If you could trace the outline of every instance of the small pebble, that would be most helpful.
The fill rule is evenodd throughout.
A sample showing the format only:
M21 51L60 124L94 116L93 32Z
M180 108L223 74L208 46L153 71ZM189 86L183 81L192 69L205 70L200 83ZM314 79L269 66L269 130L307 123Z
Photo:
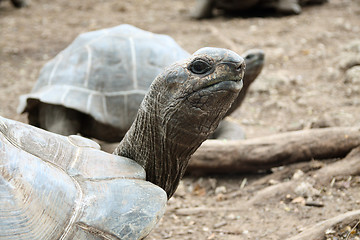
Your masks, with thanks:
M215 192L215 194L221 194L219 193L224 194L227 192L227 191L225 186L218 186L220 187L216 187Z

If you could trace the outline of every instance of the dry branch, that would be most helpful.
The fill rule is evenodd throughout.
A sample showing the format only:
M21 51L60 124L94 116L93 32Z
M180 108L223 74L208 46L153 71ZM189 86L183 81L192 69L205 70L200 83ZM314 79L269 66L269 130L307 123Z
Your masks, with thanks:
M331 228L335 225L346 222L351 222L356 219L359 220L360 218L360 210L354 210L356 211L351 211L344 214L339 215L335 217L318 223L306 229L301 233L295 236L288 239L289 240L313 240L324 239L325 234L326 230Z
M256 172L260 170L268 170L274 167L302 161L308 161L314 159L325 159L343 157L354 148L360 145L360 128L356 127L338 127L334 128L313 129L284 133L263 137L245 140L235 140L231 141L217 140L209 140L205 141L192 157L187 172L216 173L235 173Z
M196 207L192 208L184 208L176 209L175 212L178 215L186 216L191 215L195 215L207 213L212 212L229 212L244 211L244 209L234 208L217 208L199 207Z
M319 184L323 184L330 183L330 182L334 177L341 176L350 176L359 175L360 173L360 147L356 147L358 148L353 149L345 158L328 165L327 165L315 172L314 177L317 181Z
M267 187L261 190L257 191L254 195L248 202L248 204L254 204L252 205L262 204L266 203L269 200L277 198L282 198L287 194L291 192L293 192L294 187L299 183L295 181L290 181L288 182L283 182L273 185Z
M327 186L334 177L341 176L352 176L360 174L360 146L355 148L344 158L338 161L329 164L313 172L311 175L316 181L317 184ZM254 196L248 201L251 204L260 204L264 202L268 199L273 199L279 197L284 197L286 194L293 193L295 188L301 183L306 181L307 176L305 175L298 179L293 179L289 181L283 182L273 185L267 187L256 192Z

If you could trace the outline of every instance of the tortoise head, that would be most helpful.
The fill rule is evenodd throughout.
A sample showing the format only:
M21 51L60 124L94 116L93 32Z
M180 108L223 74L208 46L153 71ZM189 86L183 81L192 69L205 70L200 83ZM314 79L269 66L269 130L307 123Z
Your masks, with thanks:
M261 72L264 65L265 54L263 50L259 49L251 49L242 54L242 56L245 60L246 68L245 74L243 80L243 87L241 91L238 96L233 103L230 109L227 111L226 116L228 116L241 106L242 103L245 97L250 86Z
M164 70L153 82L139 109L136 119L115 152L116 154L130 158L134 160L144 167L148 180L163 188L170 198L175 191L181 178L185 172L190 157L201 144L216 128L223 117L242 88L242 79L244 74L245 64L243 58L230 50L215 48L204 48L199 50L187 59L175 63Z
M179 139L179 135L178 131L182 129L189 134L197 136L201 135L206 139L215 129L227 110L242 88L242 79L244 75L245 65L244 60L237 54L227 49L211 48L202 48L196 52L189 58L183 61L175 63L169 67L157 78L152 86L152 90L157 93L157 98L162 107L157 114L162 118L163 124L171 128L171 131L167 131L169 135L177 136L177 141L189 141L189 139ZM187 137L191 137L186 134Z
M251 49L242 54L243 59L244 58L246 65L246 72L244 77L244 85L246 84L245 82L247 82L251 83L260 73L264 65L264 61L265 55L263 50L259 49Z

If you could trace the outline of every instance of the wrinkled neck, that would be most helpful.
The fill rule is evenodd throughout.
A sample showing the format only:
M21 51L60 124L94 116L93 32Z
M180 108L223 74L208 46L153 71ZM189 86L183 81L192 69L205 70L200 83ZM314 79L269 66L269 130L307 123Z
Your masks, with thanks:
M169 121L165 119L163 114L159 114L159 110L165 107L160 105L157 101L147 102L141 106L134 122L129 130L117 148L115 149L114 154L120 155L132 159L144 168L146 172L147 180L161 187L166 191L169 199L173 195L178 185L180 180L184 174L190 157L193 153L207 137L200 134L196 135L192 132L182 128L176 125L176 121ZM171 112L166 115L171 115Z

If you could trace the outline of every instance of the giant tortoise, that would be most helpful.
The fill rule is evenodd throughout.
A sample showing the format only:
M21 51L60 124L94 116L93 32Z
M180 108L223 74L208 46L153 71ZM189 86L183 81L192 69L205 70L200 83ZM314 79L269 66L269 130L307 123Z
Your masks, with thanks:
M53 133L28 125L0 117L0 239L63 239L93 240L98 239L120 239L125 240L142 239L149 234L163 214L167 200L173 195L186 168L190 157L200 145L215 129L224 116L241 89L245 66L244 61L239 55L227 49L211 48L202 48L186 59L173 64L156 77L140 106L134 122L112 155L99 150L99 145L91 140L75 135L67 137Z
M127 24L119 26L81 34L65 49L43 67L39 77L31 93L21 96L18 112L28 112L29 124L63 135L67 135L80 133L85 136L113 142L120 141L133 122L141 102L155 77L167 66L176 61L186 58L190 55L184 50L169 36L148 32Z
M85 33L76 38L69 46L43 67L38 80L31 93L21 96L18 112L28 112L29 124L63 135L78 134L110 142L116 142L120 141L133 122L141 102L154 78L158 74L168 65L178 60L187 58L190 54L181 48L171 37L142 30L133 26L124 24L116 27ZM264 60L264 54L262 50L255 49L245 53L243 57L246 63L247 68L244 79L244 88L239 96L239 100L232 106L231 113L242 101L250 83L254 80L261 70ZM225 139L230 136L220 132L215 135ZM236 134L237 137L242 138L243 134ZM231 124L226 122L222 125Z

